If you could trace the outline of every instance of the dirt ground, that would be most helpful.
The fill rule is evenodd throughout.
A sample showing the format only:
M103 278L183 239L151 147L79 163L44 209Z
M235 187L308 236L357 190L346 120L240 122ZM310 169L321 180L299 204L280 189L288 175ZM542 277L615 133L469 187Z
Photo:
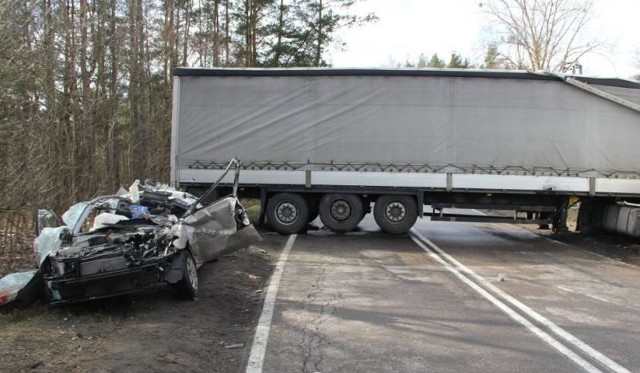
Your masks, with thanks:
M176 298L171 288L164 288L155 292L57 307L41 304L0 316L0 372L239 372L245 369L268 280L281 246L282 236L266 233L262 244L222 257L216 262L205 264L199 271L199 298L194 301L185 301Z

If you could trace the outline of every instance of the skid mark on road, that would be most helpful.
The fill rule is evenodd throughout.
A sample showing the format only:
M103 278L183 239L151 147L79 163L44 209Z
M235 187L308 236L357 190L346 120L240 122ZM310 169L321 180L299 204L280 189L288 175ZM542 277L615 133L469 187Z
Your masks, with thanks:
M621 373L628 373L629 371L579 339L498 288L452 257L428 239L414 229L410 231L410 238L430 256L440 263L462 281L513 319L524 326L538 337L579 366L589 372L602 372L598 368L577 354L555 338L518 313L496 297L501 298L517 308L526 316L542 325L570 345L579 350L586 356L611 371ZM490 291L497 296L492 295Z
M281 254L271 279L265 298L261 315L258 324L246 370L247 373L261 373L262 369L274 310L276 298L282 274L290 252L297 236L294 234L289 237Z

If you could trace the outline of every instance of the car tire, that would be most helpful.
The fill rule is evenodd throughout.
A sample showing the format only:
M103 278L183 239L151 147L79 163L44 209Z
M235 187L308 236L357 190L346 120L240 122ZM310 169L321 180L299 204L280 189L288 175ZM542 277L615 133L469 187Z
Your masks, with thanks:
M198 287L198 278L197 267L194 259L192 255L189 251L185 251L184 260L182 267L183 271L183 275L182 278L176 285L179 297L189 300L193 300L197 297Z
M322 197L319 206L319 212L321 220L325 226L333 231L342 233L351 231L358 226L364 215L363 210L364 210L361 198L353 194L327 194Z
M415 223L417 218L417 204L413 197L405 195L383 195L377 198L374 207L374 218L379 227L384 231L391 234L399 234L407 232Z
M306 227L309 217L309 208L306 201L301 195L293 193L279 193L272 196L267 203L267 219L271 227L277 232L283 234L291 234L298 233Z

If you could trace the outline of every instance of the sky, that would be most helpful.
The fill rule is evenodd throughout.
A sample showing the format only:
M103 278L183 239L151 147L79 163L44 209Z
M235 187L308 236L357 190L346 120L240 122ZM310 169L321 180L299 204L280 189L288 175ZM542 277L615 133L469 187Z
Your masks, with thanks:
M362 16L373 11L379 18L378 22L355 28L340 30L340 39L347 44L344 50L332 50L328 59L334 67L390 67L408 60L415 62L421 53L429 57L435 53L446 62L453 51L477 64L482 64L487 45L491 42L490 21L479 4L482 0L363 0L354 6L353 12ZM581 37L597 41L603 45L600 51L580 58L584 75L627 78L640 72L636 65L640 48L640 0L593 0L592 19Z

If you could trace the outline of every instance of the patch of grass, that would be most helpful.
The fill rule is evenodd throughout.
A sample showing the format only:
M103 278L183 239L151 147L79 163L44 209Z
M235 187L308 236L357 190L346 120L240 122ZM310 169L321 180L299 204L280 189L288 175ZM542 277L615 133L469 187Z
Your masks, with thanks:
M260 212L261 204L259 199L250 199L246 198L248 199L243 199L241 200L241 204L245 207L247 214L249 218L252 223L257 223L259 216Z

